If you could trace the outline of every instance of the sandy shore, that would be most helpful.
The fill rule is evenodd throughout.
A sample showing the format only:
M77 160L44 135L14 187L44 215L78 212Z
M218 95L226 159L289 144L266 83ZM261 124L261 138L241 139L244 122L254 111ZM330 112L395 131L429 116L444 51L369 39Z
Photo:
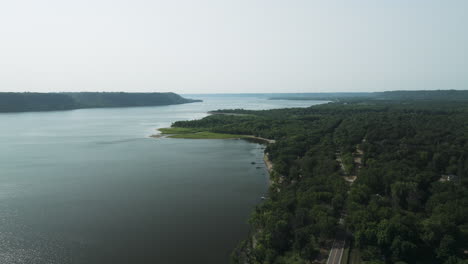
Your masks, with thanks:
M269 173L271 173L273 169L273 164L269 158L268 153L265 152L264 155L264 161L266 166Z
M275 140L259 137L252 135L246 135L245 138L250 139L256 140L264 142L271 144L275 143Z

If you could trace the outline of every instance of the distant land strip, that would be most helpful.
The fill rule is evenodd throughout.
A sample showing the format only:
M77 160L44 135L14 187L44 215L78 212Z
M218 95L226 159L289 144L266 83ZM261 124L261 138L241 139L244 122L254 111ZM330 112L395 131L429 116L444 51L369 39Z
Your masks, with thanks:
M413 91L396 91L374 92L347 92L325 93L309 93L275 94L270 95L268 99L273 100L316 100L339 101L360 101L365 100L369 103L369 100L388 101L396 102L397 101L405 102L412 101L468 101L468 90L415 90Z
M136 93L114 92L87 92L65 93L33 93L27 92L23 93L5 92L0 92L0 113L11 112L44 111L69 110L75 109L88 108L123 107L150 106L157 106L201 102L201 100L189 99L183 97L177 94L171 92L165 93Z

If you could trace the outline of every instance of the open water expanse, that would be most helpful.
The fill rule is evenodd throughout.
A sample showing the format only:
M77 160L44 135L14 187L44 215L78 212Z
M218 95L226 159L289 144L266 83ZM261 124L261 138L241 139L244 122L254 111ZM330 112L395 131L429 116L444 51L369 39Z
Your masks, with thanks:
M268 176L262 160L263 156L262 146L241 140L201 140L150 138L156 128L168 127L173 121L202 118L211 110L230 108L261 109L292 107L304 107L320 103L315 101L268 100L258 97L188 96L205 102L170 106L92 109L65 111L0 114L0 263L62 264L75 263L91 264L114 263L159 263L163 264L194 263L212 264L228 263L229 255L238 242L244 238L248 231L247 219L254 206L260 202L267 189Z

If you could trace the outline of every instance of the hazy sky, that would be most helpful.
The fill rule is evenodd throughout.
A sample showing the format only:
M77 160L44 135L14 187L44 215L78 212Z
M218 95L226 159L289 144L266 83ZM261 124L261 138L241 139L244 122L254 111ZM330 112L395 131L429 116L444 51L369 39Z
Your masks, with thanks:
M468 89L468 0L325 0L321 1L305 0L77 0L14 0L0 3L0 91L171 91L183 93L262 92L308 92L373 91L405 89Z

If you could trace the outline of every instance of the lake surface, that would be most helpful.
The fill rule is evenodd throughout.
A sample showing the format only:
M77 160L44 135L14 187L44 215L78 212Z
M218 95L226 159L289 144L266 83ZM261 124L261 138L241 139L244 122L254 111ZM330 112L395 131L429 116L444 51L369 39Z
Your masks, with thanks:
M156 128L168 127L173 121L202 118L211 110L231 108L262 109L309 106L321 102L307 101L268 100L258 97L228 97L192 96L205 102L170 106L71 110L67 111L0 114L0 263L55 263L59 264L76 263L96 264L109 263L198 263L211 264L228 263L229 254L239 241L245 238L248 231L247 218L267 189L268 176L262 161L264 147L241 140L201 140L149 138Z

